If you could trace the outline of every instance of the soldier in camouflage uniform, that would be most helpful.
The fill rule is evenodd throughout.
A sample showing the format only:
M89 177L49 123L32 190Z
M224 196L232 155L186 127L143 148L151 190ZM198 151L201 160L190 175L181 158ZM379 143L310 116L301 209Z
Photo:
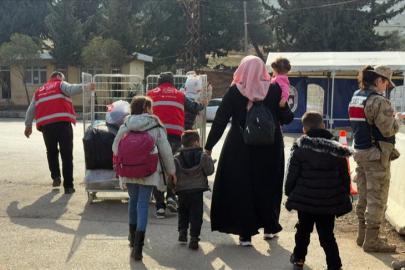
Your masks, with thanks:
M359 246L363 246L364 251L369 252L395 252L396 246L387 244L386 239L378 237L380 225L383 219L386 208L388 196L390 180L390 165L391 161L399 157L399 152L394 148L395 142L395 135L399 130L405 116L399 113L394 116L390 101L381 94L389 87L395 87L391 80L392 70L387 66L377 66L373 68L371 66L367 66L359 72L359 83L360 89L355 92L349 105L349 114L354 136L354 146L355 150L354 159L357 163L356 174L357 185L359 197L356 212L359 222L359 227L358 236L356 241Z

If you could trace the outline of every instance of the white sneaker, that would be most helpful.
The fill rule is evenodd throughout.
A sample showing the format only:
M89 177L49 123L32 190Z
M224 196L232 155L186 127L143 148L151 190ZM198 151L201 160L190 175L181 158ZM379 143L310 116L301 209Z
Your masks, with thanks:
M156 213L156 217L159 219L164 219L165 217L165 209L161 208L157 210Z
M171 212L177 212L177 208L178 208L177 204L175 200L171 198L168 198L167 201L167 207L170 211Z
M241 245L242 246L252 246L252 245L251 241L247 241L245 240L241 237L239 237L239 242Z
M252 245L251 241L243 241L239 240L239 242L241 245L242 246L252 246Z
M267 240L268 239L272 239L278 234L276 233L277 234L268 233L264 233L263 238L263 239Z

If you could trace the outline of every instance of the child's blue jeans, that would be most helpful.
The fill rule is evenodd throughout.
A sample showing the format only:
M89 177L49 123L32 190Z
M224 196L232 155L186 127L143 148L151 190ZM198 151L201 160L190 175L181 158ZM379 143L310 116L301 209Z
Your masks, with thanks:
M145 232L147 224L148 218L148 212L149 204L152 192L154 186L149 186L138 184L126 183L127 187L129 196L129 204L128 208L129 220L129 224L132 225L137 224L136 230L139 231Z

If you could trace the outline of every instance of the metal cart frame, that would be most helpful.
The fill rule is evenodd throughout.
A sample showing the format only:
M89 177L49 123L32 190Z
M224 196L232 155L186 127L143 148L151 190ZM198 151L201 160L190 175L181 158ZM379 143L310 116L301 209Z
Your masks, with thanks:
M89 126L97 120L105 120L107 112L106 106L118 100L125 100L130 102L135 95L144 95L143 78L138 75L108 74L99 74L92 76L91 74L82 72L82 81L83 85L93 82L96 83L96 87L94 91L88 92L83 91L82 104L83 102L83 129L85 133L87 127ZM97 196L97 193L115 193L124 192L118 186L114 189L93 189L85 187L88 197L88 201L91 205L94 200L127 200L129 196L111 196L103 197ZM88 170L86 168L86 175Z

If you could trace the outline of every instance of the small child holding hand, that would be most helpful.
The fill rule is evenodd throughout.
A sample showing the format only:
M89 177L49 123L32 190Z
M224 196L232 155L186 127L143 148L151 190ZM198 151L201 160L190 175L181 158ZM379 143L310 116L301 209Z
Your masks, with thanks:
M211 157L206 154L200 146L200 136L196 130L187 130L182 135L181 140L183 146L175 156L175 162L177 181L174 177L174 191L178 196L179 203L178 210L178 220L179 242L188 242L187 233L190 223L190 239L189 248L194 249L198 249L199 237L203 220L203 192L210 190L207 176L214 174L214 162Z

